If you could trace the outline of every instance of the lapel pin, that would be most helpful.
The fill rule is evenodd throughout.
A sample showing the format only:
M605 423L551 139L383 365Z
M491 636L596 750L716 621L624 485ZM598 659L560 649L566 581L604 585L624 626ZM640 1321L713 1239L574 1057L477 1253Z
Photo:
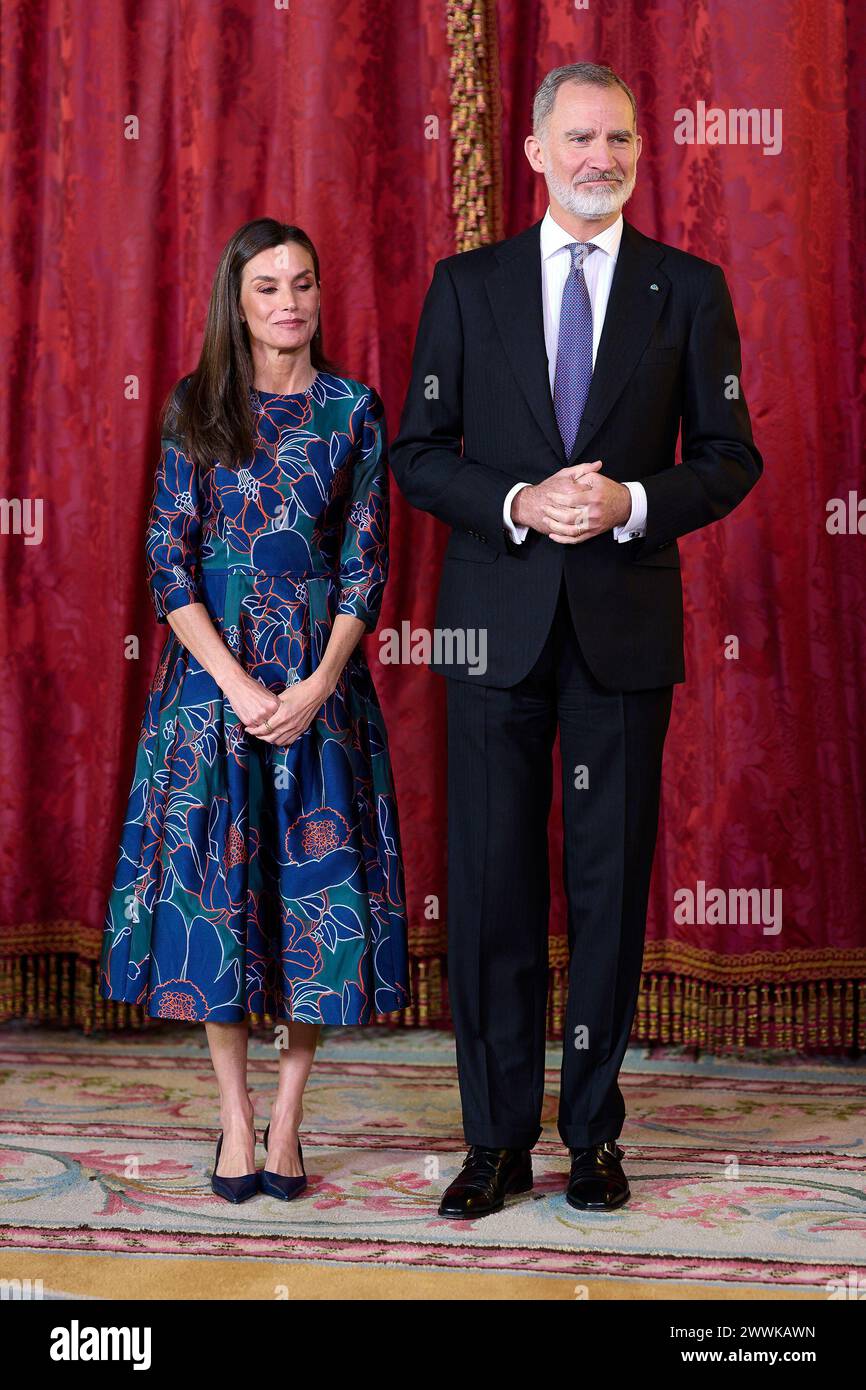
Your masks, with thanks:
M650 284L649 288L654 291L658 291L660 289L659 288L658 284L654 283L654 282Z

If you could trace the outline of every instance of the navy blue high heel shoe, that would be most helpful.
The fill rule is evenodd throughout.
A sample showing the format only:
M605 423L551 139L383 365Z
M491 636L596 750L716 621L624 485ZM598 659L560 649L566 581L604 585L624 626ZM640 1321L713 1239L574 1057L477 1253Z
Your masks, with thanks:
M260 1189L263 1193L285 1200L290 1200L299 1195L307 1186L307 1177L304 1169L302 1149L299 1138L298 1143L298 1154L302 1169L302 1176L291 1176L279 1174L263 1169L258 1173ZM268 1147L269 1123L265 1130L263 1142L266 1152Z
M258 1192L257 1172L235 1177L228 1177L216 1175L223 1141L223 1134L221 1130L216 1147L216 1153L211 1180L212 1189L215 1194L233 1203L238 1203L246 1200Z

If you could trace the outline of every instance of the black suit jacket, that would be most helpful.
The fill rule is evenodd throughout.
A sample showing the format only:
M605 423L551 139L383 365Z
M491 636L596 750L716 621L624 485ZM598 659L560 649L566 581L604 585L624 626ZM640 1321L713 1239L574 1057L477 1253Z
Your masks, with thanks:
M442 644L429 666L445 676L506 688L528 674L549 633L564 569L578 638L593 675L608 689L629 690L677 683L684 679L682 588L676 538L726 516L746 495L763 471L740 382L740 338L721 267L651 239L625 222L591 384L573 452L567 460L555 418L544 342L539 222L513 238L442 259L436 264L417 332L411 380L390 461L398 485L410 503L451 526L434 619ZM516 481L539 482L565 465L602 458L604 473L618 481L641 480L647 492L646 537L620 543L609 532L574 545L562 545L530 529L522 546L514 544L502 524L503 499ZM460 642L467 629L486 630L486 670L475 675ZM675 466L675 446L682 426L682 464Z

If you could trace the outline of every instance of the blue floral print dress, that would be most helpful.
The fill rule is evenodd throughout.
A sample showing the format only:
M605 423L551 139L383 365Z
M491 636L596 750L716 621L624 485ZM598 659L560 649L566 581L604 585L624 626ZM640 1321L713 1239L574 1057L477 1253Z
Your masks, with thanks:
M309 728L291 746L276 746L247 733L220 688L170 629L146 699L128 805L104 927L100 989L105 999L142 1004L151 1017L237 1023L254 1014L326 1024L363 1024L409 1004L405 894L394 786L382 713L360 642ZM158 621L182 605L201 601L230 650L250 675L276 694L312 673L323 657L335 614L352 614L374 631L387 575L389 510L386 433L381 398L364 384L320 371L308 392L286 395L250 389L256 448L244 468L196 469L176 438L163 437L146 539L147 578Z

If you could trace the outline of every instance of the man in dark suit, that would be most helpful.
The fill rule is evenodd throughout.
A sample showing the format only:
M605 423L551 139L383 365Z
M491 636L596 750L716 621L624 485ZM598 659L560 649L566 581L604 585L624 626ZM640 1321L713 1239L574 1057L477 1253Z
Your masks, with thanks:
M532 1187L531 1149L541 1132L548 969L549 868L547 838L554 738L559 727L563 782L564 863L570 961L558 1128L572 1159L566 1197L575 1208L613 1210L630 1196L617 1143L626 1111L617 1080L636 1008L657 820L662 754L675 684L684 681L682 593L677 538L724 517L746 496L763 470L740 385L740 345L730 296L720 267L644 236L622 219L641 149L633 93L610 69L576 63L549 73L535 97L526 157L547 182L550 204L543 220L511 239L439 260L424 304L400 429L391 451L393 473L407 500L451 526L439 592L432 669L448 677L448 973L468 1157L441 1200L441 1215L473 1218L501 1209L505 1196ZM682 463L674 466L680 428Z

